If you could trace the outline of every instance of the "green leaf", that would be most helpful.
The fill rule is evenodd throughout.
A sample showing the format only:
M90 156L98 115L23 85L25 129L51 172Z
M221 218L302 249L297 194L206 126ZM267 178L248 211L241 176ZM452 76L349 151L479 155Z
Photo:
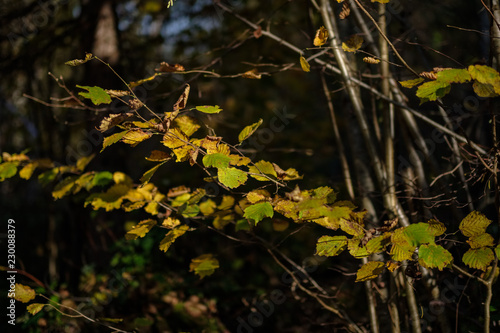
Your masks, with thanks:
M44 186L50 183L51 182L56 178L59 173L59 167L58 169L57 167L44 172L38 176L38 179L41 185Z
M450 264L453 260L452 254L441 246L433 244L425 245L420 246L418 254L419 258L419 262L423 267L430 268L437 268L441 270Z
M258 128L263 122L262 118L261 120L260 118L259 121L251 125L247 126L239 133L238 138L238 139L240 143L250 137Z
M418 87L416 94L416 96L420 98L422 103L428 101L434 101L444 96L449 93L451 87L449 83L437 80L433 81L427 82Z
M255 225L259 222L264 218L267 217L272 218L274 214L274 211L272 205L268 202L261 202L249 206L244 209L244 217L246 218L254 221Z
M182 225L168 232L164 238L160 243L160 247L159 245L160 250L166 252L169 248L175 241L177 238L183 235L188 231L189 227L186 225Z
M162 166L166 161L163 162L158 164L144 173L140 180L143 185L148 183L149 182L151 178L160 166Z
M1 164L0 165L0 181L3 181L16 175L17 171L17 162L6 162Z
M342 252L347 248L347 236L323 236L317 241L316 250L316 255L323 256L336 256Z
M483 247L484 248L473 249L469 249L463 256L462 261L469 267L485 271L490 263L495 259L493 251L489 248Z
M110 96L105 90L100 87L96 86L92 87L88 86L83 86L77 85L77 87L88 91L89 92L79 92L79 95L85 98L91 99L92 103L96 105L105 104L110 104L112 100Z
M385 266L385 262L375 261L370 261L362 266L357 272L357 275L356 282L360 282L370 280L375 278L382 273L383 270Z
M471 80L471 76L467 70L468 69L445 69L436 73L437 79L438 80L445 82L452 83L463 83Z
M265 177L261 176L257 174L264 174L274 179L277 178L277 174L272 163L265 161L262 160L256 163L255 162L255 166L250 166L249 168L249 172L257 175L253 175L250 176L260 181L268 181L269 179Z
M103 171L101 172L97 172L93 178L92 181L92 187L97 186L105 186L112 182L113 180L113 175L111 172L107 171Z
M213 274L215 270L219 268L219 264L218 259L214 258L212 254L205 254L191 260L190 267L190 271L194 271L194 273L202 278L209 275Z
M125 238L128 240L136 240L137 238L141 238L145 236L156 224L157 223L155 220L151 219L147 219L140 222L130 230L126 233Z
M222 109L220 109L218 105L212 106L207 105L203 106L197 106L195 107L198 111L209 114L214 114L218 113L222 111Z
M403 81L399 81L399 82L403 87L407 88L411 88L419 84L425 80L422 78L417 78L415 79Z
M120 132L110 135L112 136L105 137L103 141L103 147L101 150L101 152L107 147L119 141L127 134L128 130Z
M35 298L36 294L34 290L28 286L23 285L18 283L15 283L14 299L23 303L27 303Z
M409 244L413 246L419 246L425 244L434 243L433 230L429 228L429 224L425 223L415 223L417 224L412 224L405 228L404 229L404 234L407 238Z
M184 217L189 218L194 217L198 215L200 211L200 207L197 205L188 205L183 209L179 209L179 213Z
M27 306L27 311L32 315L34 315L41 311L42 309L46 304L38 303L34 303Z
M224 185L230 188L234 188L238 187L246 182L248 177L246 173L239 169L231 167L229 167L225 169L218 169L218 180Z
M231 159L230 157L221 153L215 153L213 154L208 154L203 157L202 161L204 166L207 167L214 167L224 169L228 168L230 163Z
M461 222L459 226L460 231L467 237L476 236L485 233L486 229L491 222L491 220L487 219L483 214L477 211L473 211L466 216Z

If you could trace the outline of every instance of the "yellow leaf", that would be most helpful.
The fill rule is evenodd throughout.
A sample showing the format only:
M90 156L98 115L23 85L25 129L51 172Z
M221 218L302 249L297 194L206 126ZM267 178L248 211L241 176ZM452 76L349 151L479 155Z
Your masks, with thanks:
M128 240L135 240L135 239L144 237L156 224L156 221L151 219L147 219L140 222L129 231L127 233L124 237Z
M253 69L241 74L241 77L251 79L261 79L261 73L260 75L257 69Z
M41 311L42 309L46 304L38 303L34 303L27 306L27 309L30 314L34 315Z
M34 290L31 288L27 286L21 284L15 283L14 292L14 297L10 297L18 301L25 303L26 303L34 299L36 295ZM9 291L9 298L11 293Z
M136 146L139 143L150 138L153 134L145 132L139 129L133 129L129 131L122 137L121 141L132 146Z
M302 56L300 58L300 63L301 67L304 72L310 72L310 66L306 59Z
M316 31L316 34L313 43L315 46L319 47L325 44L327 40L329 35L327 29L323 26Z
M342 49L347 52L356 52L362 45L364 40L363 39L360 35L352 35L347 41L342 43Z
M188 231L189 227L186 225L182 225L168 232L164 238L160 243L160 247L159 245L160 250L166 252L169 248L175 241L176 239L184 234Z
M358 271L357 274L356 282L360 282L370 280L375 278L382 273L383 270L385 266L385 262L375 261L370 261L362 266Z

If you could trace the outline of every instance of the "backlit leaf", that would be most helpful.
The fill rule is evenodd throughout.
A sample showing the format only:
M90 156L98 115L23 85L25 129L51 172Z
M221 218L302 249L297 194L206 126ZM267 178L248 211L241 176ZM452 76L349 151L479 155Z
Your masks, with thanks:
M412 224L407 227L405 227L403 232L407 239L409 244L413 246L420 246L421 244L425 244L434 243L433 229L432 231L429 227L429 224L425 223L415 223L417 224Z
M222 110L218 105L212 106L206 105L204 106L196 106L196 110L201 112L203 113L212 114L216 114L221 112Z
M191 260L190 267L190 271L193 272L201 278L213 274L215 270L219 268L219 264L218 259L214 258L212 254L205 254Z
M463 83L471 80L471 76L467 70L465 69L444 69L444 70L437 72L436 77L437 75L437 79L443 81L453 83Z
M151 178L160 166L164 164L166 162L163 162L158 164L149 170L144 173L140 180L142 184L145 184L149 182Z
M304 72L310 72L310 65L305 58L306 57L301 56L300 59L300 63L301 67Z
M262 173L262 174L270 176L272 178L277 178L277 174L271 162L261 160L254 165L249 167L249 172L254 174L250 176L260 181L268 181L269 179L265 177L257 175Z
M147 78L146 78L136 81L131 82L128 84L130 88L134 88L140 85L141 85L146 82L154 80L157 75L159 75L159 73L156 73L151 76Z
M18 163L14 162L5 162L1 164L0 165L0 181L3 181L16 175L17 171L17 167Z
M77 85L77 87L88 91L89 92L79 92L79 95L85 98L87 98L91 100L93 104L97 105L104 104L110 104L112 100L110 96L105 90L100 87L96 86L92 87L88 86L83 86Z
M183 235L188 231L189 227L186 225L182 225L168 232L164 238L160 243L160 247L159 245L160 250L166 252L169 248L175 241L177 238Z
M473 211L466 216L460 223L459 228L464 235L468 237L476 236L485 233L486 229L492 221L488 219L483 214L477 211Z
M375 237L371 239L367 242L365 247L370 254L380 253L380 252L384 251L388 244L390 244L391 232L387 232L383 234L383 235Z
M217 205L216 204L213 200L209 199L199 204L200 212L205 216L213 214Z
M79 171L83 171L85 168L92 160L95 156L95 154L90 154L92 155L84 156L77 160L76 167Z
M239 169L231 167L229 167L225 169L218 169L218 180L224 185L230 188L234 188L238 187L246 182L248 177L246 173Z
M360 282L370 280L375 278L382 273L385 266L385 262L375 261L370 261L362 266L357 272L356 282Z
M213 154L208 154L203 157L202 161L204 166L207 167L212 167L219 168L223 169L228 168L231 160L230 157L220 153L215 153Z
M364 40L363 40L362 36L358 35L352 35L347 41L342 43L342 49L347 52L356 52L362 45Z
M261 202L249 206L245 208L243 217L254 221L255 225L259 222L266 217L272 218L274 214L274 211L272 205L268 202Z
M347 248L347 236L323 236L318 239L316 246L316 255L323 256L335 256L339 254Z
M240 143L245 140L252 135L263 122L262 118L261 120L260 118L259 121L251 125L247 126L239 133L238 138L238 139Z
M410 245L408 237L404 233L405 228L400 228L395 230L391 236L392 247L391 248L390 254L393 260L398 261L410 260L417 246Z
M471 247L473 249L475 249L483 247L494 246L494 239L491 235L487 233L483 233L476 236L473 236L468 239L467 242Z
M360 236L364 234L364 230L363 225L358 224L357 222L350 219L340 218L340 228L345 232L351 235L356 236Z
M125 238L128 240L136 240L137 238L141 238L145 236L157 223L155 220L151 219L147 219L140 222L130 230L126 233Z
M107 147L121 140L125 135L128 131L123 131L110 135L112 136L105 137L103 143L103 147L101 150L101 152Z
M23 303L26 303L34 299L36 295L35 290L34 290L28 286L22 285L24 284L15 283L14 299Z
M189 139L186 134L184 134L181 130L177 128L174 128L164 135L162 143L163 144L167 147L173 149L185 146L189 141Z
M463 256L462 260L465 264L471 268L473 268L485 271L490 263L495 259L493 251L490 248L484 247L483 248L473 249L469 249Z
M429 232L434 236L439 236L443 234L446 230L446 226L441 222L437 220L433 219L432 219L427 222Z
M477 81L473 83L473 89L476 94L480 97L486 97L486 98L490 97L494 97L498 96L498 94L493 85L486 83L477 82Z
M27 306L27 311L32 315L34 315L41 311L42 309L46 304L38 303L34 303Z
M422 103L429 101L434 101L448 94L451 88L450 83L436 80L434 81L426 82L419 86L415 95L420 98Z
M349 252L353 257L358 259L362 258L367 257L371 254L370 253L366 247L361 244L361 235L358 235L357 237L349 239L348 242L348 248Z
M417 78L415 79L403 81L399 81L399 82L403 87L407 88L411 88L419 84L425 80L422 78Z
M77 185L75 183L79 176L69 176L64 179L59 183L56 185L52 193L52 196L56 199L60 199L65 196L69 194L71 194L71 192Z
M29 163L24 166L19 172L20 179L21 178L26 180L30 179L32 175L38 164L35 162L33 163Z
M90 204L95 211L100 208L104 208L106 211L110 211L114 209L119 209L123 200L122 196L126 195L130 188L127 184L116 184L111 187L104 193L94 193L89 196L85 201L84 207Z
M174 121L175 126L180 129L183 133L187 135L188 137L195 133L200 127L195 118L185 115L181 115L177 117L176 117Z
M434 244L428 244L419 246L419 253L418 251L419 261L420 265L427 268L439 268L437 269L442 270L447 266L454 260L450 252L441 246Z
M139 129L131 129L133 130L129 130L122 138L121 141L134 147L135 146L139 143L150 138L153 134L146 132Z
M329 35L327 29L323 26L316 31L315 37L313 42L314 46L320 47L321 46L325 44L327 40Z
M253 204L258 202L267 200L270 196L270 193L267 191L263 189L259 189L249 192L246 196L249 202Z

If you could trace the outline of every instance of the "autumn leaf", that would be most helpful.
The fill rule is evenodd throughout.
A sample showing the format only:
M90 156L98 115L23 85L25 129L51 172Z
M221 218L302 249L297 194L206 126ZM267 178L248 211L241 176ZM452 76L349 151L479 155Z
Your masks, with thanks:
M203 278L210 275L214 273L215 269L219 268L219 264L218 259L214 258L212 254L205 254L191 260L190 267L190 271Z
M342 49L347 52L356 52L362 45L364 40L363 39L360 35L352 35L347 41L342 43Z
M310 72L310 66L306 59L304 58L306 57L301 56L300 59L300 63L301 67L304 72Z
M325 44L328 38L328 34L329 36L327 29L323 26L316 31L315 37L313 43L315 46L319 47Z

